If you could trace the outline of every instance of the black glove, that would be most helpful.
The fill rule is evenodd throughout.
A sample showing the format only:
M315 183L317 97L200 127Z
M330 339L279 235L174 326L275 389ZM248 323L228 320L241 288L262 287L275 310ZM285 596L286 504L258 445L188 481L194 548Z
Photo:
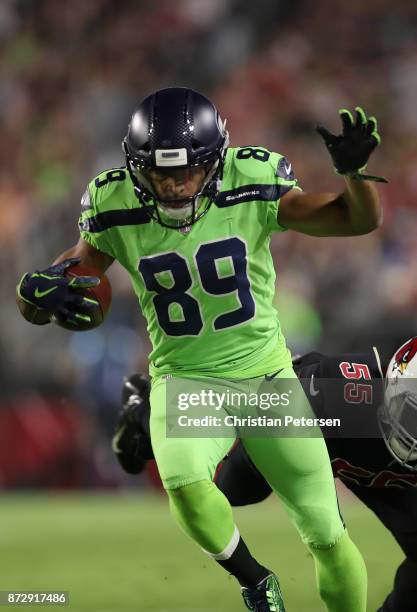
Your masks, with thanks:
M371 117L367 118L365 113L361 107L356 107L356 119L355 121L350 111L345 109L340 109L339 112L343 126L342 134L338 135L333 134L321 125L316 127L317 132L321 135L332 158L336 172L342 175L346 175L356 179L377 181L386 183L388 182L385 178L377 176L366 175L362 173L365 168L371 154L381 141L380 137L377 130L377 121L375 117Z
M44 270L24 274L17 287L17 294L20 299L37 309L49 313L51 317L55 317L59 320L65 320L76 326L78 320L90 322L90 316L84 313L78 312L79 307L85 308L96 308L100 306L96 300L82 296L76 290L82 288L94 287L100 283L99 277L82 276L66 277L65 273L68 268L79 263L80 258L69 258L58 264L49 267Z
M150 415L150 405L149 401L150 383L146 377L140 374L136 374L124 379L122 394L122 405L112 442L112 448L122 468L130 474L139 474L145 466L147 461L154 458L151 444L149 423Z

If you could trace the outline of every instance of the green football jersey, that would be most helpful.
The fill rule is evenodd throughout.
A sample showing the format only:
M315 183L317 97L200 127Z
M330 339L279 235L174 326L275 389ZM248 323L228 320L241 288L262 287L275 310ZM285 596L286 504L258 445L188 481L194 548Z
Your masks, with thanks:
M171 373L205 373L215 376L227 377L238 371L256 375L256 365L275 352L283 357L288 355L273 300L275 292L275 273L269 246L271 232L285 230L278 224L277 214L280 197L298 185L288 161L282 156L262 148L243 147L227 149L221 190L206 214L187 231L165 228L150 218L135 195L129 175L124 167L103 172L89 184L82 201L82 211L79 225L82 238L96 248L115 258L128 272L145 318L153 349L150 355L150 372L152 376Z

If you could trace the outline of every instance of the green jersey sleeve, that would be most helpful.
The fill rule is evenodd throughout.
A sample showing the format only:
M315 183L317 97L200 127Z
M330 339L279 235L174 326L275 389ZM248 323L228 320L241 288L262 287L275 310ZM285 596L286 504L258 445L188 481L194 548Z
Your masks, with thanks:
M278 211L281 197L293 189L302 190L299 186L293 170L291 162L288 161L286 157L278 154L272 154L278 157L278 160L274 159L274 163L276 161L276 165L274 164L274 172L278 193L278 198L270 203L268 207L268 212L267 225L271 232L280 232L285 231L288 229L278 223Z
M262 208L265 215L264 222L269 233L285 231L287 229L278 223L277 216L281 197L293 188L300 189L291 164L283 155L268 150L262 147L247 146L229 150L229 162L226 174L234 188L232 194L227 198L244 199L258 201L263 204ZM228 184L225 189L230 189Z
M89 183L81 199L81 212L78 224L81 237L95 248L117 259L114 241L108 230L115 216L120 216L126 206L127 199L123 197L123 189L128 174L124 168L115 168L101 173Z

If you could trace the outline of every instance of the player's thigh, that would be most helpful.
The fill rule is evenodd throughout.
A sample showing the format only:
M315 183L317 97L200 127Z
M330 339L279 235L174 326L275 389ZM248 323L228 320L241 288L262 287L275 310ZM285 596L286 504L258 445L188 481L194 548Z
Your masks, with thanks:
M166 381L163 379L159 379L152 385L150 397L151 410L150 427L152 445L160 476L165 489L175 489L205 479L213 480L217 466L229 451L236 437L220 438L187 437L185 432L184 437L173 437L167 434L166 420L167 404Z
M345 483L359 499L369 507L378 517L387 529L389 529L407 556L417 562L417 489L413 487L400 488L396 487L383 487L379 488L367 487L361 487Z
M342 534L344 527L339 510L336 491L329 456L325 442L317 428L310 430L311 437L282 437L246 438L243 443L252 461L278 495L305 542L314 546L330 546L336 542ZM312 410L299 382L294 380L291 385L297 406L288 406L287 413L292 414L292 408L298 417L305 415L307 419L312 416ZM287 369L280 374L282 379L295 377L292 369Z

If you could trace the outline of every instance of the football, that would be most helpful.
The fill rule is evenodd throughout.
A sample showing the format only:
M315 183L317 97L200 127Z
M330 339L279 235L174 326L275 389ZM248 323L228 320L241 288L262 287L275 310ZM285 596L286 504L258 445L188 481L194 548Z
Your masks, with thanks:
M104 320L109 310L111 304L112 294L111 285L106 275L99 272L93 268L84 265L78 264L69 268L66 272L67 277L71 278L75 276L94 276L100 278L100 284L94 287L73 290L85 297L97 300L100 306L99 308L79 308L80 314L85 314L91 317L90 322L80 320L79 325L75 326L54 316L51 320L59 326L72 331L87 331L98 327Z
M29 322L36 325L44 325L50 322L51 318L51 312L44 309L38 308L36 306L25 301L16 293L16 302L20 312L25 319Z

